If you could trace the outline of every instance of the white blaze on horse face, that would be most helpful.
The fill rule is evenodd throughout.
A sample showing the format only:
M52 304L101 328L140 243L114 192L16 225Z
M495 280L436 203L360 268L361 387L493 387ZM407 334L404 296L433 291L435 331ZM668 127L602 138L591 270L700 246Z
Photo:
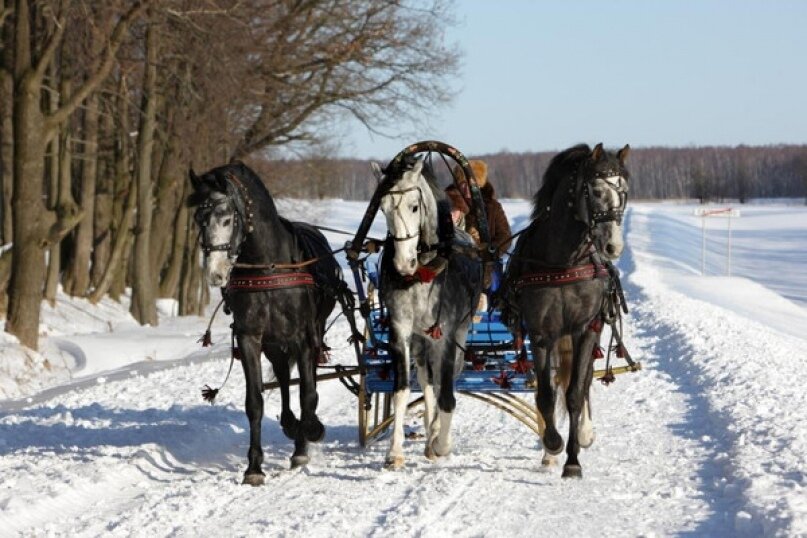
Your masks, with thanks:
M235 218L235 211L227 204L223 203L224 196L217 193L211 197L215 205L208 220L207 229L207 238L209 246L226 244L236 239L233 235ZM206 271L209 284L218 287L226 285L234 263L230 258L228 250L217 250L210 252L207 256Z
M420 161L412 170L404 173L402 179L395 184L391 193L384 196L381 202L381 208L386 218L389 231L395 239L395 253L393 257L393 264L397 272L404 276L411 276L416 272L418 264L418 253L417 249L420 239L421 221L423 217L422 196L419 186L420 173L422 165Z
M624 189L624 179L620 176L608 176L608 177L596 180L594 184L595 199L593 203L596 211L606 211L620 208L622 202L618 189ZM610 260L614 260L620 256L624 248L624 243L622 227L620 223L615 220L599 224L595 233L595 239L600 239L598 247L602 255Z

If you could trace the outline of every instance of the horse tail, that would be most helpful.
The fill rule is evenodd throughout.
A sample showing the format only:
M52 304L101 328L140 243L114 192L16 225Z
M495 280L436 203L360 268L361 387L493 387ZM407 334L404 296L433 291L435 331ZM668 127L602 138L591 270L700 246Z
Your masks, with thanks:
M343 273L324 235L312 225L300 222L292 223L299 246L303 251L307 259L318 258L317 262L311 265L312 275L318 287L323 290L324 294L338 302L351 328L352 336L360 342L363 338L357 327L355 319L355 297L343 279ZM320 312L323 317L323 324L330 312Z
M559 420L565 419L568 414L565 396L570 384L573 365L573 343L571 335L565 335L556 341L552 355L557 358L558 364L557 372L554 379L555 383L555 408Z

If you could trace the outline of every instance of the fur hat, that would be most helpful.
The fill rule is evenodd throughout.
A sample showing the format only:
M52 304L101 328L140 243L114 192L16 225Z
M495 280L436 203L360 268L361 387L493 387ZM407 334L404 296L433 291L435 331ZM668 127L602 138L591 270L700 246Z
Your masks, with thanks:
M487 175L488 173L488 169L487 165L484 161L480 160L470 160L469 164L474 174L477 183L480 188L486 185L488 181Z
M480 188L484 186L488 183L487 178L488 166L483 160L469 160L469 164L474 174L477 184ZM465 180L465 175L463 169L458 165L456 165L453 170L454 176L461 182Z
M463 198L458 188L454 185L450 185L444 190L451 204L452 208L460 211L464 215L469 212L469 208L467 204Z

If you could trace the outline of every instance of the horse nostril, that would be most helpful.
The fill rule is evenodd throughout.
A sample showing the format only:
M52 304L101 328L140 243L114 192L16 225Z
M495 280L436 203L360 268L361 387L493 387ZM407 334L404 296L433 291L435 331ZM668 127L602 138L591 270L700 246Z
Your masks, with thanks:
M614 245L609 243L609 244L606 245L606 250L607 254L612 255L614 255L616 251L616 249Z
M418 260L414 259L415 258L411 259L409 264L411 268L412 268L416 267L417 261Z

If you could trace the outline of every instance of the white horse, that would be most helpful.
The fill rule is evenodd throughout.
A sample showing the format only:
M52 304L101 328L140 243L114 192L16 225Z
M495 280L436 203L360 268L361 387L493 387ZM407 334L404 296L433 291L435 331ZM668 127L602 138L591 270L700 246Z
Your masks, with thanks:
M450 454L452 447L450 428L455 405L454 380L463 367L462 351L482 286L482 269L471 238L463 231L453 229L448 202L443 192L436 185L420 160L409 166L391 167L383 172L376 164L373 169L382 181L379 187L386 191L381 200L380 207L386 218L389 232L381 265L380 298L388 307L390 326L390 352L394 366L394 419L391 443L385 462L386 468L397 469L404 465L403 444L405 415L410 394L410 364L413 359L417 366L417 379L423 393L425 407L426 457L432 459Z

